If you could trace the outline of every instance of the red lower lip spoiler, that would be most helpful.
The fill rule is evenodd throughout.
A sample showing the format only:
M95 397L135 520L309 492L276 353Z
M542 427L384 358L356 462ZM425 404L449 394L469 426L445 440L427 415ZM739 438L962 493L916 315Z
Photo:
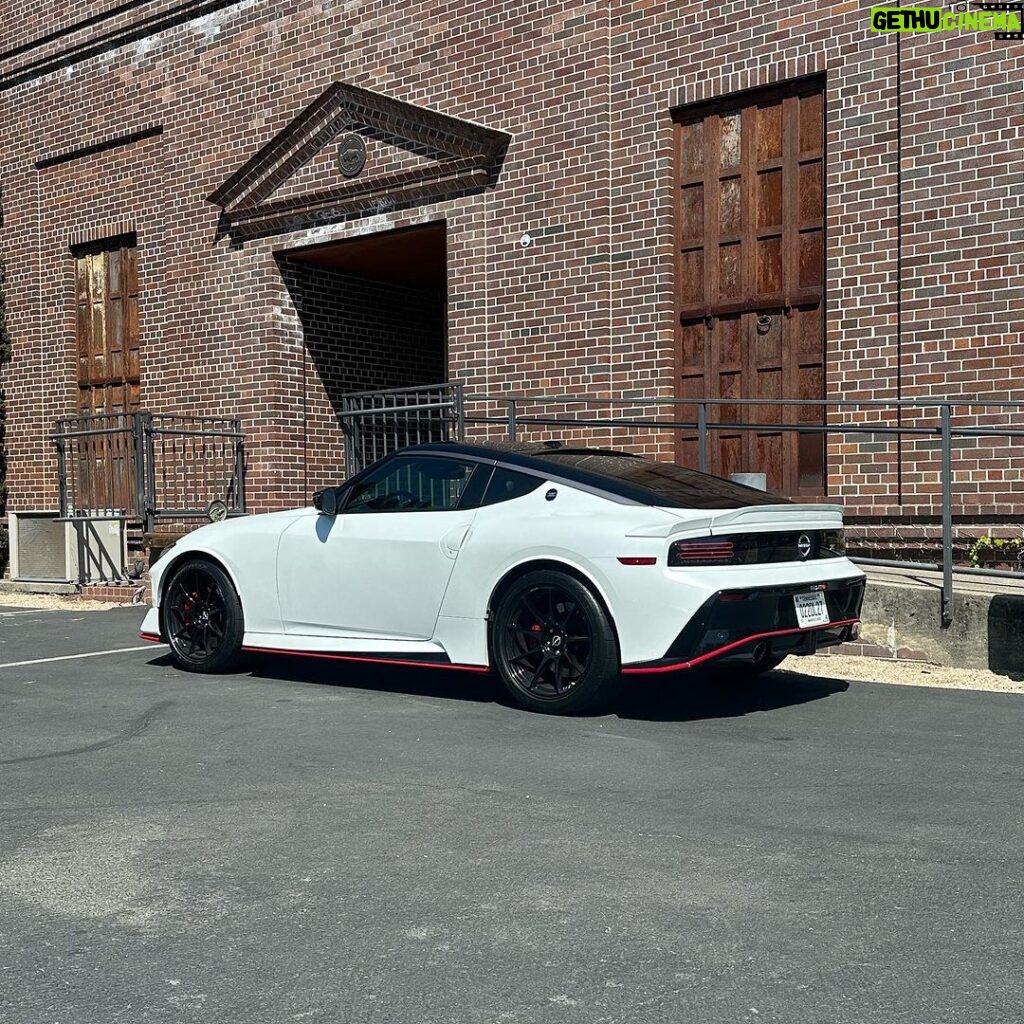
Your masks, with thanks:
M859 618L853 618L806 628L793 628L753 634L685 661L653 666L623 666L622 674L652 674L679 671L691 668L751 643L770 638L840 628L861 622Z
M158 635L142 632L138 633L141 640L159 644L164 643Z

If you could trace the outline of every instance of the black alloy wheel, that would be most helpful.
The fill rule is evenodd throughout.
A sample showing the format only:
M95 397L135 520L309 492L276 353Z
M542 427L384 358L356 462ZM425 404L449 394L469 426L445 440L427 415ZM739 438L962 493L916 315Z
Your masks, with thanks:
M512 583L499 600L492 619L491 641L493 666L515 699L530 709L550 713L592 711L607 705L619 691L620 671L617 641L606 613L589 588L571 575L551 570L535 570Z
M163 629L175 661L181 667L192 672L209 673L223 671L231 665L240 650L243 632L243 622L241 605L231 581L220 567L210 562L198 559L185 562L174 571L163 595Z

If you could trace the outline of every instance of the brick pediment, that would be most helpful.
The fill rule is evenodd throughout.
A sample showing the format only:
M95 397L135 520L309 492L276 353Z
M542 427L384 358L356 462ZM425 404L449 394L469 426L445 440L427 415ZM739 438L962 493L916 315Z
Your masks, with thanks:
M495 184L510 139L509 135L343 83L335 83L311 104L207 198L222 209L227 232L243 239L305 228L443 200L477 192Z

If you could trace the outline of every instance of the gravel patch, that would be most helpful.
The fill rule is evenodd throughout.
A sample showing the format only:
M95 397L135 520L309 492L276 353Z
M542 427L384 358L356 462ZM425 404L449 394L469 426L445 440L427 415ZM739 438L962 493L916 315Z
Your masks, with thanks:
M104 611L126 606L122 604L79 599L73 596L0 592L0 607L32 609L47 609L79 612L84 611Z
M817 654L803 657L788 657L779 669L814 676L903 685L1019 693L1024 694L1024 679L1015 679L983 669L957 668L910 661L899 661L850 655Z

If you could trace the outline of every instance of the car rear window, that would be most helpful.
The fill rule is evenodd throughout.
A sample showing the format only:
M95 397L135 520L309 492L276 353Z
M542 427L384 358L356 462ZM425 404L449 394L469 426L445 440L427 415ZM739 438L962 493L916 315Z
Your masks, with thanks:
M495 469L481 503L485 506L514 499L526 495L542 485L544 481L540 478L521 473L500 466Z
M575 471L574 475L589 475L595 478L592 482L622 496L653 505L690 509L737 508L758 505L789 503L789 499L742 485L723 478L675 465L620 453L585 450L554 450L530 452L535 459Z

